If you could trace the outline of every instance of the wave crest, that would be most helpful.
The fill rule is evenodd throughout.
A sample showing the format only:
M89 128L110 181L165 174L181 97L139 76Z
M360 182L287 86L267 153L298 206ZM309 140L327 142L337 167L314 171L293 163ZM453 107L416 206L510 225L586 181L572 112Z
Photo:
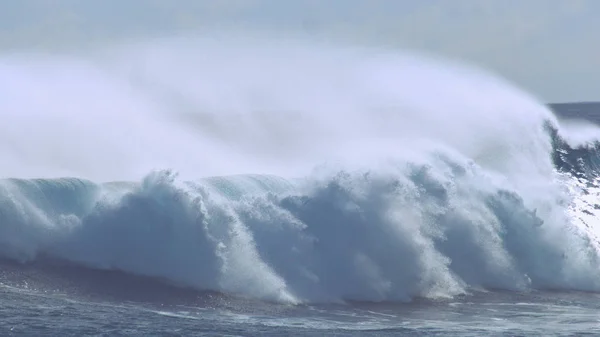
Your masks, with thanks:
M549 220L527 207L517 192L502 186L488 173L470 160L438 153L430 155L427 163L397 162L371 170L341 170L337 167L302 180L290 181L270 176L235 176L226 185L227 177L210 178L196 182L180 181L172 171L155 171L138 184L96 184L76 179L2 181L2 253L5 257L31 260L40 255L73 262L94 268L119 270L139 275L157 277L176 285L295 303L345 300L402 301L417 297L448 297L478 289L565 289L600 290L594 250L582 236L569 230L568 218ZM247 187L255 184L275 186L260 191ZM240 192L232 195L230 186L235 181ZM47 200L60 200L61 207Z

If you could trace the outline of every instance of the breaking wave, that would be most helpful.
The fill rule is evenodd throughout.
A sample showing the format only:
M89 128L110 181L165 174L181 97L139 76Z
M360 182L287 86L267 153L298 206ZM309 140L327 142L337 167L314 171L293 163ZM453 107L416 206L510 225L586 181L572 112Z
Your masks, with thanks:
M143 178L107 183L98 178L6 178L0 181L0 257L27 263L47 257L95 269L117 270L141 276L156 277L174 285L291 303L343 301L406 301L416 297L448 297L484 289L526 290L537 289L600 291L600 273L595 225L578 217L581 196L593 187L599 162L595 136L574 145L551 111L506 82L478 70L412 54L337 48L287 42L276 47L253 40L220 42L199 39L148 43L101 53L74 58L5 56L0 67L13 75L0 79L9 92L0 98L2 112L18 126L37 131L35 142L15 129L5 130L3 150L14 167L35 161L39 153L53 170L60 166L99 177L104 173L118 181L118 169L149 172ZM41 89L49 90L43 101L31 100ZM134 73L125 86L117 74ZM145 72L133 68L144 58ZM196 170L203 178L190 177Z

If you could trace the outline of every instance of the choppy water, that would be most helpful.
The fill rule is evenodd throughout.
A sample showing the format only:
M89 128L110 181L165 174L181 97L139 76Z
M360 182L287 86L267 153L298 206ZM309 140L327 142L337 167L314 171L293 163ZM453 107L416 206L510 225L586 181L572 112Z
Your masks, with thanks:
M0 317L0 334L8 336L30 335L57 336L232 336L330 335L349 336L355 335L396 336L400 335L415 336L592 336L600 334L599 294L579 293L554 293L544 292L522 293L492 292L445 300L421 300L408 304L357 303L341 305L306 305L294 306L239 300L204 300L212 303L163 304L159 302L122 301L84 298L3 286L0 291L3 301Z

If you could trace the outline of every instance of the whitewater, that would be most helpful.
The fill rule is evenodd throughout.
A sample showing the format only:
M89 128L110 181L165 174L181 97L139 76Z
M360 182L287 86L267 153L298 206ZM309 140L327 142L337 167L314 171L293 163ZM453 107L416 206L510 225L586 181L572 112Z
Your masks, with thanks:
M599 229L595 214L598 128L587 122L565 122L536 98L495 74L472 66L419 53L331 44L300 39L276 39L236 35L137 40L76 51L7 51L0 56L0 156L0 248L3 312L35 307L15 303L41 303L79 315L109 306L115 320L126 314L141 320L150 312L159 325L148 331L130 327L129 334L160 334L160 316L210 324L214 332L256 335L243 327L260 327L270 333L322 333L322 329L350 333L372 328L382 333L400 334L399 326L417 334L488 334L482 322L474 331L437 322L434 330L413 313L439 318L444 311L471 303L494 306L497 313L505 304L547 307L546 293L587 299L600 292ZM85 283L95 279L105 291L134 283L133 289L153 286L142 298L164 293L158 303L177 298L176 308L158 310L124 300L88 299ZM581 321L573 318L574 329L597 329L597 319ZM67 330L63 324L50 334L88 334L95 330ZM42 333L18 322L1 326L31 333ZM345 324L340 317L355 317Z

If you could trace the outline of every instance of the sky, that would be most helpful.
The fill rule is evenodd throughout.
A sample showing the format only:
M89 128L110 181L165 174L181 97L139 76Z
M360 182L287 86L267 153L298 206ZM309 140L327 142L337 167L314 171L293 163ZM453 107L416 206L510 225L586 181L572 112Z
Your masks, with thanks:
M596 0L322 0L101 0L94 1L74 0L8 0L0 2L0 50L75 48L79 46L137 37L166 36L180 34L199 34L227 29L241 31L250 29L285 34L301 33L334 42L423 51L472 63L496 72L547 102L588 101L600 101L600 1Z

